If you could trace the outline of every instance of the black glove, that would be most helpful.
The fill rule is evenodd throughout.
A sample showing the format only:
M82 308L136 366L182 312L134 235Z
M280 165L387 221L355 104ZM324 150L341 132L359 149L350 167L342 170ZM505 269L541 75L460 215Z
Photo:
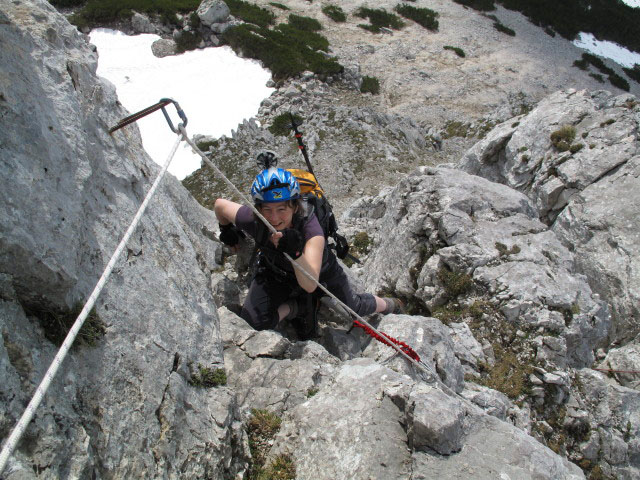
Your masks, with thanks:
M225 225L219 224L220 232L219 238L226 246L233 247L237 245L242 237L243 237L242 232L237 229L234 224L230 223Z
M294 229L286 229L281 232L283 235L279 240L277 250L283 253L287 253L294 259L300 258L305 243L301 233Z

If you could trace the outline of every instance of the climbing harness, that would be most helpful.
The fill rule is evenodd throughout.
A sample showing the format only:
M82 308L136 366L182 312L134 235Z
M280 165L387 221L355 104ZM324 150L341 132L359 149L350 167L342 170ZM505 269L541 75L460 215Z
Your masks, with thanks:
M0 452L0 475L4 469L11 455L36 411L57 372L106 283L120 255L137 226L150 201L166 172L173 158L182 139L179 134L174 145L160 172L138 210L134 218L108 263L102 275L70 330L23 414ZM110 133L161 108L172 131L179 133L173 125L164 107L172 102L183 122L177 128L184 127L188 120L180 108L178 103L170 99L163 99L158 103L124 119L111 129Z

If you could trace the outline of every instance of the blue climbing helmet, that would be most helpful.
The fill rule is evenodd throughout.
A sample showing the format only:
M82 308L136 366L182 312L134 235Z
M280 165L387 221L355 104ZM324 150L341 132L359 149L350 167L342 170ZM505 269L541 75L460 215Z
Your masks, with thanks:
M297 199L300 198L300 189L298 181L292 173L281 168L271 167L264 170L256 176L251 188L251 194L255 203L273 203Z

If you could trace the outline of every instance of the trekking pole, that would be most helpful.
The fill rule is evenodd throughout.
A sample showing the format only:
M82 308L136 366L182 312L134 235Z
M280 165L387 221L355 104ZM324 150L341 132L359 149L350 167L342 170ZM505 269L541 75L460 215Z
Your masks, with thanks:
M310 162L306 146L302 139L302 133L298 130L298 126L302 125L302 121L296 121L296 120L290 111L289 114L291 121L291 126L290 128L294 131L294 135L297 141L299 150L300 150L305 160L309 172L315 176L312 166Z
M120 255L137 226L149 203L166 172L182 139L179 135L174 145L158 176L152 185L131 223L108 263L103 273L68 333L62 345L53 360L21 417L6 441L0 453L0 475L5 468L10 457L31 420L70 349L85 321L95 304L99 295L103 289ZM159 103L125 118L109 131L111 133L161 108L172 131L178 134L178 131L173 125L164 107L170 103L174 104L185 125L188 121L176 101L168 99L162 99ZM178 128L184 125L180 123Z

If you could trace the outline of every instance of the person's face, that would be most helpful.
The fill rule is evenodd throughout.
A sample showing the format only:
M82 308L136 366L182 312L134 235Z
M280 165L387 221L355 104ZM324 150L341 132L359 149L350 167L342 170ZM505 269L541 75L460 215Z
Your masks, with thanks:
M288 202L278 202L276 203L266 203L261 206L260 211L261 213L274 228L279 231L292 227L292 221L294 213L294 208L289 205Z

